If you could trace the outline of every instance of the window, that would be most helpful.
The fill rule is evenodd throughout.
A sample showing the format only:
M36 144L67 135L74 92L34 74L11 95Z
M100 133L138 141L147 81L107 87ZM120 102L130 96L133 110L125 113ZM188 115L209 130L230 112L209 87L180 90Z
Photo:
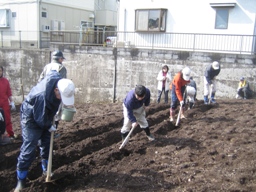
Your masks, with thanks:
M4 28L9 27L10 27L10 10L8 9L0 9L0 27Z
M214 2L210 3L210 6L215 9L216 9L216 16L215 25L215 29L227 29L228 27L229 10L232 8L234 8L236 5L236 3L229 2L225 2L225 0L223 1Z
M12 12L12 17L15 18L16 16L16 12Z
M42 12L42 17L45 18L47 18L47 12L42 11L44 12Z
M166 23L167 9L137 9L135 13L135 30L138 31L159 31L164 32L166 29Z
M225 8L217 8L216 11L215 29L227 29L228 27L228 23L229 9Z
M92 28L93 27L93 23L92 22L82 21L81 20L80 26L83 28Z

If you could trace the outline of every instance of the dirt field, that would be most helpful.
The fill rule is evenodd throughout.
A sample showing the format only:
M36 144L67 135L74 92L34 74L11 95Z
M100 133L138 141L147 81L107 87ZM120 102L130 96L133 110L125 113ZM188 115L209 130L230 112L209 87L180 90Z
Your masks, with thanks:
M182 119L179 128L168 121L169 113L169 105L159 104L151 104L146 111L151 130L155 137L155 141L149 142L144 132L137 127L125 149L119 150L121 143L120 129L122 125L122 103L112 104L92 104L76 105L77 111L73 122L67 123L61 121L58 132L62 135L54 140L53 170L54 174L52 182L46 183L41 170L40 159L38 155L30 168L27 182L27 186L24 191L48 192L99 191L142 191L207 192L212 191L249 192L256 191L256 100L218 100L218 104L205 106L202 101L198 101L194 109L185 112L187 119ZM14 144L4 146L0 146L0 192L12 192L16 184L16 166L21 140L16 140ZM15 132L20 134L19 113L15 112L11 115Z

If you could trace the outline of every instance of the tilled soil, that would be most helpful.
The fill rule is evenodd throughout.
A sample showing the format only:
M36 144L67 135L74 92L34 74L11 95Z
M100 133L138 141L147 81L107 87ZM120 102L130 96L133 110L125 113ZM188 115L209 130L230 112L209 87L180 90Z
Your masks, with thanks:
M161 104L152 104L146 109L148 121L152 132L157 140L150 142L140 128L136 128L129 142L124 149L118 150L121 143L120 129L123 122L122 103L108 104L82 104L76 106L77 112L72 123L61 122L58 129L59 137L54 139L53 168L54 175L51 182L46 183L41 168L39 153L30 168L27 180L27 186L23 191L49 192L94 191L170 191L185 192L212 191L249 192L256 191L256 104L255 100L218 100L218 104L212 105L204 105L202 101L198 101L194 108L185 112L187 118L182 120L177 128L169 120L169 105ZM12 144L0 147L0 192L14 191L16 183L16 165L22 140L18 139ZM13 126L16 133L20 134L19 113L15 111L12 115Z

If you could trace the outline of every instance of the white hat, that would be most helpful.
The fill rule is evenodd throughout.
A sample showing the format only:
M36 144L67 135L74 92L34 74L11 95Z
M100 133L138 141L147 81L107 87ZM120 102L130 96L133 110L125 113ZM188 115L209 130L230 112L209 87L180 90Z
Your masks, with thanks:
M212 63L212 67L214 70L218 70L219 68L219 62L215 61Z
M61 79L60 81L59 79L57 86L60 92L61 98L62 101L64 105L74 105L74 98L75 88L74 84L71 80L67 79Z
M182 72L183 76L182 76L185 81L188 81L190 79L190 75L191 71L190 68L186 67L182 70Z

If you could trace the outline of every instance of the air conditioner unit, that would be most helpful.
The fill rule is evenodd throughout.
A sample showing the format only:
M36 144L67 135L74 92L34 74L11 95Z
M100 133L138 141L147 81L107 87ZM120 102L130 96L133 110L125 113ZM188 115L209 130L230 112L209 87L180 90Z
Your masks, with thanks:
M65 22L63 21L59 21L59 31L65 31ZM63 32L59 32L59 35L63 35Z
M42 31L45 32L49 32L50 30L50 26L48 25L42 25Z
M59 32L55 32L58 31L59 29L59 24L58 20L52 20L51 23L52 31L55 31L51 34L55 34L55 35Z

